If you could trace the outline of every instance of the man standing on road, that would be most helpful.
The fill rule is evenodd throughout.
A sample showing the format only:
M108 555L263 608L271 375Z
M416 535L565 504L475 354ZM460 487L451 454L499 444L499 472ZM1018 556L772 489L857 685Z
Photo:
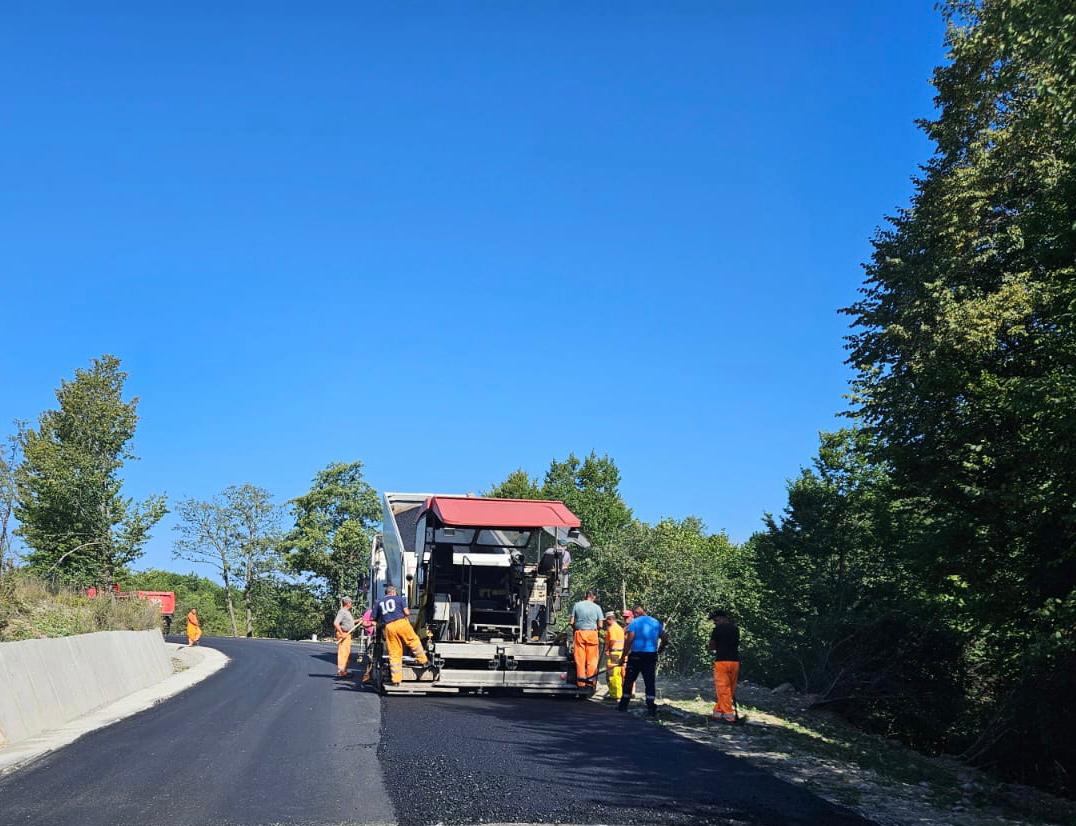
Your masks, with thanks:
M390 667L390 680L393 686L402 683L402 671L403 651L405 646L410 649L419 665L424 666L428 664L428 659L424 649L408 618L410 614L405 597L397 594L396 587L388 584L385 588L385 596L377 602L373 620L382 624L386 646L388 650Z
M202 635L202 631L196 609L192 608L189 612L186 619L187 624L186 628L186 632L188 639L188 645L193 646L197 644Z
M615 701L620 700L623 680L623 671L620 665L624 646L625 632L622 626L617 622L615 612L611 611L605 613L605 661L607 678L608 698Z
M627 628L623 655L621 661L627 663L627 671L622 695L618 704L618 711L625 712L628 707L637 677L641 674L644 680L647 713L651 716L657 716L655 680L657 657L665 648L668 640L667 634L661 622L647 615L643 605L634 605L633 610L634 618Z
M716 609L709 616L714 625L707 647L713 657L713 675L715 690L715 703L712 714L713 719L735 724L737 718L735 710L734 700L740 665L740 660L738 648L740 635L738 627L724 610Z
M350 658L352 643L352 636L356 623L351 611L352 600L346 596L342 598L342 605L333 622L336 633L336 639L338 647L337 658L338 671L336 677L341 678L348 676L348 666Z
M582 688L593 687L596 683L599 658L599 641L598 630L603 620L602 610L596 603L596 590L588 589L583 600L575 603L572 609L569 623L573 630L573 648L577 687Z

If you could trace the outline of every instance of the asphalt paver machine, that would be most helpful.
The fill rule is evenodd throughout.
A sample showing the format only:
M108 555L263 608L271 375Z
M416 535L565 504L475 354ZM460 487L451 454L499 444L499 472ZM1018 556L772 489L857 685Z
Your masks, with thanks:
M387 652L378 634L367 650L374 686L383 693L465 692L531 692L577 694L575 675L564 633L554 630L568 592L571 546L588 547L588 541L580 531L580 520L561 501L517 500L420 493L385 493L383 497L383 530L372 545L368 596L372 606L391 584L407 595L413 626L426 649L431 665L422 668L406 655L401 685L391 686Z

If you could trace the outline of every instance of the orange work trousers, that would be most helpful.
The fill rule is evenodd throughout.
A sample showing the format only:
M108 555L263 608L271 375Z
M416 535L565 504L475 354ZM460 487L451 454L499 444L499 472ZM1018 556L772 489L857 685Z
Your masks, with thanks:
M390 668L390 679L393 685L401 684L403 675L402 668L404 646L410 649L419 664L424 665L428 663L428 659L418 636L407 618L400 618L385 625L384 630L385 641L389 656Z
M574 635L574 658L576 669L576 678L577 686L582 688L595 685L598 670L599 656L599 638L597 630L575 630Z
M199 625L192 623L188 621L187 628L188 645L192 646L197 644L202 635L202 631Z
M737 684L740 665L739 661L714 661L713 666L713 675L715 691L715 704L712 712L729 720L735 719L733 700Z
M337 656L338 674L342 675L347 673L350 657L352 645L352 634L337 631L336 635L336 639L338 647Z

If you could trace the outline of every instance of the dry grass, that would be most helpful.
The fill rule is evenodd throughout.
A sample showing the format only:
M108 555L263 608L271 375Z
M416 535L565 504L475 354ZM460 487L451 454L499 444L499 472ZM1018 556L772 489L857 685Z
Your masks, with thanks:
M0 576L0 642L49 637L58 637L109 630L148 630L160 627L160 612L156 605L141 600L115 600L108 596L91 599L80 592L70 589L48 587L40 581L21 573L7 573Z

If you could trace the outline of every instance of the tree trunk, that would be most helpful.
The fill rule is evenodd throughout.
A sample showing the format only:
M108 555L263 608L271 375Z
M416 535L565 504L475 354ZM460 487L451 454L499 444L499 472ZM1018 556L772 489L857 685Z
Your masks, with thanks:
M237 637L238 633L229 574L226 568L222 573L227 606L233 637Z
M253 559L248 549L245 574L244 603L246 615L246 637L253 637L253 622L252 599L252 593L254 586L255 571L253 564Z
M5 497L0 515L0 576L6 570L7 550L9 542L9 532L8 528L13 507L13 492Z
M246 637L253 637L253 614L251 604L250 590L248 588L244 593L244 602L246 617Z

